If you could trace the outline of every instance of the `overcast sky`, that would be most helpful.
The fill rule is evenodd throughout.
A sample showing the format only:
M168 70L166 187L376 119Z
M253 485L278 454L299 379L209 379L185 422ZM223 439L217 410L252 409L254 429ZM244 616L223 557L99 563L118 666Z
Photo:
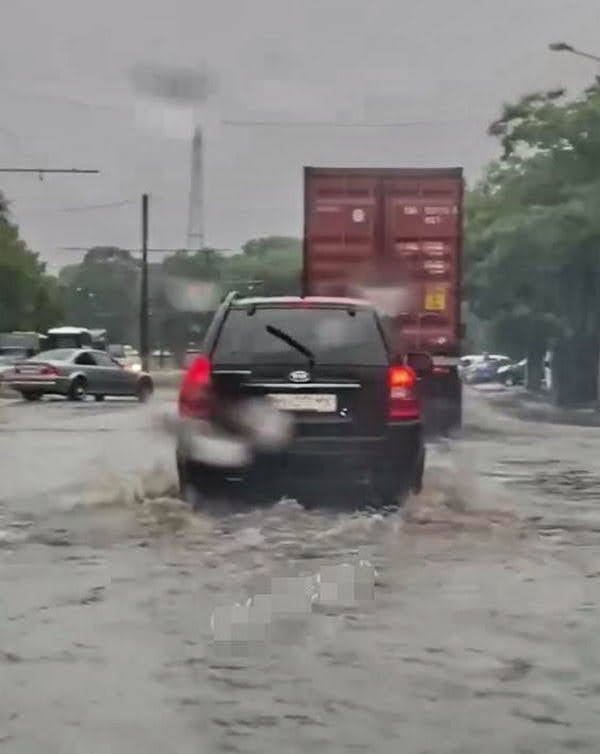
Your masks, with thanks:
M141 97L132 84L132 71L142 66L175 66L214 73L212 93L199 112L205 131L206 242L219 248L237 248L247 238L271 234L301 235L302 199L301 182L303 165L372 166L463 166L472 181L498 148L484 133L504 102L535 89L564 85L575 92L589 83L595 72L593 62L547 51L549 41L564 40L599 53L600 0L252 0L2 0L0 35L0 167L76 167L101 169L100 176L49 176L42 182L35 176L0 175L0 188L13 202L13 214L29 244L51 262L52 269L82 256L59 247L107 244L139 246L139 194L151 193L151 246L166 247L185 245L191 135L195 116L191 109L169 106ZM333 129L313 124L337 120L399 124L394 128ZM228 120L312 123L303 127L231 126ZM88 210L91 205L114 205Z

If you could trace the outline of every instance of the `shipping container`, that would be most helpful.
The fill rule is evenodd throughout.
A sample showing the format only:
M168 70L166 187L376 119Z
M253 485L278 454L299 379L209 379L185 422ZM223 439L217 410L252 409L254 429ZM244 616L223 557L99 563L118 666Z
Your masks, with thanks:
M430 399L429 411L446 417L441 423L449 427L460 423L461 390L457 369L462 334L461 315L461 278L463 207L463 176L461 168L427 169L410 168L370 169L307 167L305 171L305 208L303 290L305 295L357 295L376 300L389 315L388 319L397 347L405 352L427 352L434 358L434 374L424 388Z

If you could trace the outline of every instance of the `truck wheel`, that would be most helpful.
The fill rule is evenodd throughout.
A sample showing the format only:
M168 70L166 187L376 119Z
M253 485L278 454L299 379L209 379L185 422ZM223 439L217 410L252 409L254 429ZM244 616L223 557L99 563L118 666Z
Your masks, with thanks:
M425 461L425 455L423 452L423 455L419 462L417 466L413 487L412 489L413 493L417 495L421 493L423 485L423 481Z
M183 501L188 503L196 511L206 510L227 499L227 488L226 483L218 473L213 470L199 466L192 466L184 461L177 460L177 467L180 495Z
M391 478L386 475L375 483L375 507L387 509L392 508L397 508L405 503L412 486L405 476L400 476Z

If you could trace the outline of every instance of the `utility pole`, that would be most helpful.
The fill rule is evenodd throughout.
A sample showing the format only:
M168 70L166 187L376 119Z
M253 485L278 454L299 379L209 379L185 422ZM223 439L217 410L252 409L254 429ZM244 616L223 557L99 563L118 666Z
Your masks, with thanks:
M140 339L140 353L143 371L148 371L149 365L149 312L148 289L148 194L143 194L142 199L142 259L141 278L140 301L140 321L139 325Z

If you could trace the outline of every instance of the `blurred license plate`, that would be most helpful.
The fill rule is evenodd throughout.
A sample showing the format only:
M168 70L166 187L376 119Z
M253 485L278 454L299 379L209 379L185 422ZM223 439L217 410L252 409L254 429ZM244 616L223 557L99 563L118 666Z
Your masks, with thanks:
M337 396L333 394L318 394L314 395L306 394L269 394L268 396L278 410L288 411L329 413L334 413L337 409Z

